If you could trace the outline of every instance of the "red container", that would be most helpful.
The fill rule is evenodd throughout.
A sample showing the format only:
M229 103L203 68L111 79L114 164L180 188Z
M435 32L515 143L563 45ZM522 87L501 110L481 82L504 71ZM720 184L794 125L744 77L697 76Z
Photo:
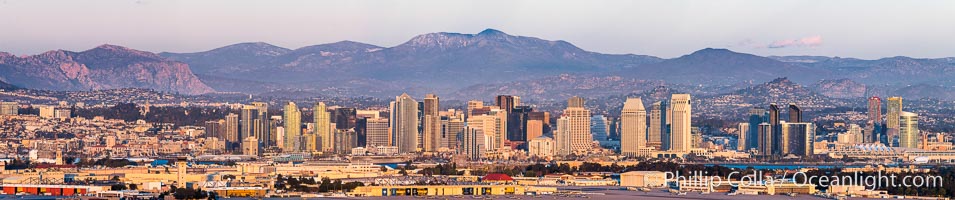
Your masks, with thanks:
M16 187L3 187L3 193L6 194L11 195L15 195L16 193Z
M62 192L63 196L73 196L75 193L75 188L64 188Z
M35 195L39 195L39 189L36 187L26 187L25 189L26 193Z

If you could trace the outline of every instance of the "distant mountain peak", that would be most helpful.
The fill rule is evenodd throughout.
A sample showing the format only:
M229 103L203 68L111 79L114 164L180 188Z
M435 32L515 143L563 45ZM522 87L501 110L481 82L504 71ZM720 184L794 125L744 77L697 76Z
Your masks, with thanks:
M102 57L112 57L116 56L125 57L134 57L147 58L157 60L163 60L163 58L153 53L144 51L137 50L121 46L109 44L104 44L91 49L77 53L79 53L85 56L91 56L99 58Z
M507 35L507 34L499 30L494 29L490 28L488 28L478 33L477 35Z
M698 56L702 55L706 56L711 55L718 55L739 54L744 54L732 51L728 49L720 48L703 48L705 49L698 50L690 54L692 56Z

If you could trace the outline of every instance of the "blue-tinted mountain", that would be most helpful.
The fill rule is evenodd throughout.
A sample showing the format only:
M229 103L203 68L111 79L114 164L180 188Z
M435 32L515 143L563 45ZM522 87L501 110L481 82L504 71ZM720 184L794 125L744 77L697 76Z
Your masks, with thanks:
M566 73L602 73L622 70L660 61L658 57L627 54L620 55L602 54L584 50L564 41L553 41L530 37L510 35L494 29L488 29L476 34L446 33L430 33L417 36L402 44L392 47L384 47L348 41L305 47L289 51L279 51L269 45L256 45L263 48L234 48L230 46L203 52L179 54L175 53L162 53L168 58L189 63L199 69L196 73L213 73L219 77L289 84L308 82L318 86L341 86L343 82L364 79L383 81L406 87L439 87L445 89L455 89L475 84L498 83L522 80L529 80ZM253 61L238 63L224 60L236 60L258 54ZM222 49L237 50L238 53L223 54ZM255 53L263 51L276 53L272 54Z
M817 81L828 75L827 71L810 68L799 64L787 63L765 57L735 52L725 49L706 48L677 58L669 59L629 70L632 76L647 79L659 79L678 84L733 84L743 82L763 82L772 80L777 77L788 77L793 80L804 83Z
M153 53L112 45L103 45L92 49L80 52L65 51L63 50L51 51L36 55L19 57L4 53L0 53L0 80L25 88L55 90L91 90L125 88L142 88L189 94L201 94L215 91L201 82L192 72L187 64L180 62L169 60Z
M200 74L214 74L231 73L252 71L264 66L267 66L273 57L290 52L291 50L284 48L261 42L253 42L251 43L241 43L218 48L200 53L169 53L163 52L158 55L175 60L187 62L195 73Z

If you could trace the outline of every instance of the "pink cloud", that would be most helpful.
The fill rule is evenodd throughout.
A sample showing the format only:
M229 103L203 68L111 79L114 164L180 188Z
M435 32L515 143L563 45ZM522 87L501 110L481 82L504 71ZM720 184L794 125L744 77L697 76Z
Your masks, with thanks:
M768 48L776 48L799 47L814 47L822 45L822 36L809 36L811 37L806 37L798 39L792 39L782 40L776 41L766 46Z

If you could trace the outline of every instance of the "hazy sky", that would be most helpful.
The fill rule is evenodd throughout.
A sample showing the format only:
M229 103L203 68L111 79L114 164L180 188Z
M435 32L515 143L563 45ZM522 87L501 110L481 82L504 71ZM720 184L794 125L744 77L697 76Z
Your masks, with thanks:
M817 55L871 58L901 55L916 57L955 57L955 1L881 1L869 0L847 1L619 1L446 1L413 0L403 1L378 0L278 1L238 1L98 0L94 1L78 0L51 1L43 0L0 0L0 50L20 55L34 54L53 49L84 50L106 43L150 51L192 52L207 50L235 43L261 41L289 48L349 40L389 47L403 43L415 35L432 32L476 33L486 28L493 28L515 35L531 36L551 40L565 40L587 50L605 53L628 53L675 57L706 47L724 48L761 55Z

